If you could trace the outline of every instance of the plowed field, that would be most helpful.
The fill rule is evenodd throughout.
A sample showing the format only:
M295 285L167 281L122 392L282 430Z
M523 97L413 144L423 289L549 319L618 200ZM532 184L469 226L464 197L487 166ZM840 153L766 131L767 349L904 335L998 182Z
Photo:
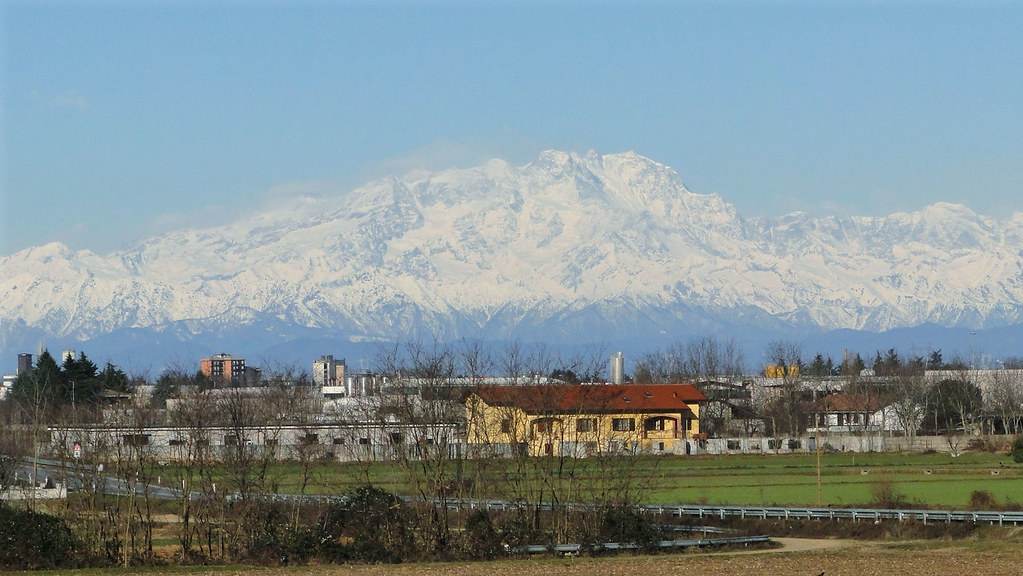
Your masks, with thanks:
M777 549L743 552L711 553L693 553L653 556L621 556L609 558L538 558L472 563L446 563L358 566L317 566L274 568L220 568L208 569L186 568L145 570L147 576L194 574L279 576L322 576L339 574L349 576L409 576L432 575L473 576L526 576L534 574L545 576L628 576L682 574L695 574L719 576L890 576L894 575L923 576L961 575L970 576L1017 576L1023 573L1023 546L1014 541L988 542L969 541L949 542L869 543L854 541L781 539L785 546Z

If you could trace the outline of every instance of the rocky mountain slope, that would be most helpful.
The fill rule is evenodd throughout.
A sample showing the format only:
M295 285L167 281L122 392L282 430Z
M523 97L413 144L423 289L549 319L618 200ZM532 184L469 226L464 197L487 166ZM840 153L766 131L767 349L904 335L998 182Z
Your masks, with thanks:
M11 342L26 334L87 340L120 330L175 331L179 338L248 326L325 330L352 340L401 339L413 336L556 339L576 342L704 332L726 326L752 326L759 329L882 330L925 324L978 328L1020 324L1023 307L1023 214L997 221L952 204L937 204L918 212L878 218L814 218L800 213L773 220L745 220L719 196L690 193L672 169L633 153L579 155L549 150L521 168L496 159L473 169L408 174L373 182L335 199L296 198L291 207L212 227L174 232L147 240L134 250L102 256L52 243L0 259L0 333Z

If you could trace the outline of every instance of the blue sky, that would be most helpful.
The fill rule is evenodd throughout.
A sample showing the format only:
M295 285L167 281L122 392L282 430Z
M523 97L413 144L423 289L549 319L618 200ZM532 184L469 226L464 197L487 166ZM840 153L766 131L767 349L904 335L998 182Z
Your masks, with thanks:
M492 156L523 164L544 149L609 152L632 150L675 168L693 192L719 194L747 217L788 213L881 215L950 200L999 219L1023 208L1023 10L1021 2L273 2L61 2L0 0L0 256L55 240L106 254L173 227L211 224L261 207L272 198L306 189L339 194L374 177L418 167L472 166Z

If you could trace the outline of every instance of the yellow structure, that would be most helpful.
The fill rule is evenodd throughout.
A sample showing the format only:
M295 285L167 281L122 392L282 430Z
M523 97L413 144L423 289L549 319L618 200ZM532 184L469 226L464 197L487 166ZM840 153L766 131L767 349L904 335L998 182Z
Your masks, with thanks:
M664 385L585 385L509 386L480 388L466 399L466 439L469 449L479 454L526 454L536 456L582 456L604 452L665 453L687 454L696 449L694 441L700 438L699 414L706 397L690 384L668 384Z
M765 378L776 378L780 379L785 377L796 378L799 376L799 368L798 364L792 364L787 368L783 365L769 365L765 367Z

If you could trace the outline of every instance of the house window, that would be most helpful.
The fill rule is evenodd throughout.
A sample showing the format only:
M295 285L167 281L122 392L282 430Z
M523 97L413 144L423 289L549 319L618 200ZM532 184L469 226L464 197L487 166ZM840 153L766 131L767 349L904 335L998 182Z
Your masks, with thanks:
M128 434L123 436L122 441L124 446L132 446L136 447L148 445L149 443L150 435L146 434Z
M229 446L234 446L238 444L238 436L234 434L229 434L224 436L224 445Z
M169 445L172 446L182 446L186 444L186 441L182 439L177 438L169 440Z
M660 451L664 451L665 447L665 443L663 442L659 442L658 445L658 450Z
M335 437L331 440L334 445L342 445L345 443L345 439L342 437Z
M396 432L392 432L389 436L390 440L392 444L402 444L404 441L404 437L402 433Z
M549 428L547 422L543 420L538 420L534 422L535 430L538 433L544 433L548 432Z
M361 437L359 440L359 444L362 445L369 445L371 440L367 437Z
M276 438L265 438L264 441L264 445L267 446L273 447L278 445L278 439Z
M738 450L740 447L740 442L737 440L728 440L726 441L727 449L730 450Z
M576 420L576 432L593 432L596 428L596 418L580 418Z
M788 442L788 448L791 450L797 450L801 448L801 441L798 439L789 439Z
M512 427L512 419L501 419L501 432L505 434L511 433Z
M665 430L665 422L667 421L662 418L653 418L645 420L645 431L661 431Z
M632 418L614 418L612 421L612 427L614 431L635 431L635 420Z
M319 441L318 434L311 433L307 433L301 440L303 444L308 445L313 445L318 444Z

